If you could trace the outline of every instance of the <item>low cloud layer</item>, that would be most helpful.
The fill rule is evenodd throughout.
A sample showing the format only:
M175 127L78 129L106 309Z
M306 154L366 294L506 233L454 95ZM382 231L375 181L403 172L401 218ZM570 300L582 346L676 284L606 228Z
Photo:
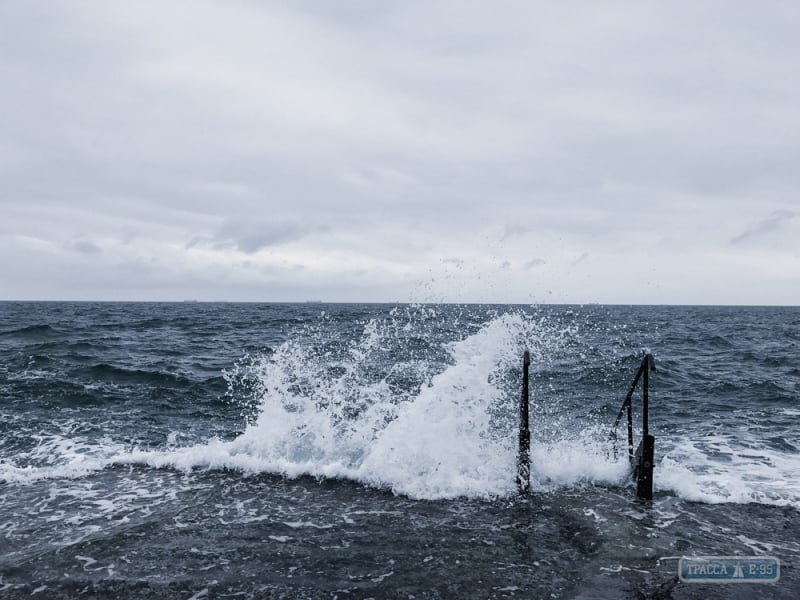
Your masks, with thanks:
M792 211L786 210L781 210L775 212L767 218L759 221L746 229L746 230L736 236L732 240L732 244L741 244L769 237L780 230L783 224L788 221L796 218L797 214ZM796 242L798 238L794 238Z
M8 299L271 300L800 304L800 116L800 83L794 75L800 53L800 8L786 2L733 6L725 2L571 6L541 2L504 2L489 6L449 2L358 3L346 6L311 0L289 4L247 1L31 3L11 0L0 5L0 297Z
M263 249L282 245L300 240L316 229L312 224L293 221L282 222L260 221L250 221L242 219L228 219L221 226L213 241L216 249L223 249L231 247L245 254L253 254Z

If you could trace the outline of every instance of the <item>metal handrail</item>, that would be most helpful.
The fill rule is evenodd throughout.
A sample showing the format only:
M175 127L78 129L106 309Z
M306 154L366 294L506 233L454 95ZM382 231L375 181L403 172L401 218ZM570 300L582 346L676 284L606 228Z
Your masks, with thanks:
M627 413L628 455L633 470L632 474L637 483L637 495L640 499L653 500L654 437L649 434L649 373L656 370L654 357L651 353L646 353L637 371L633 381L612 427L609 438L614 440L614 453L616 459L616 431L623 414ZM531 465L530 456L529 397L529 375L530 355L526 350L523 357L523 377L519 411L519 427L517 471L517 483L520 495L529 494ZM642 382L643 400L642 417L642 439L636 452L634 454L633 433L632 399L640 379Z
M653 500L653 476L655 439L649 432L649 373L656 370L654 357L650 353L646 353L637 371L631 386L612 427L609 438L614 441L614 454L616 459L616 431L623 414L627 412L628 456L632 469L632 476L637 484L637 495L640 499ZM632 399L637 386L640 380L642 381L642 438L637 449L634 454L633 431Z
M632 398L640 379L642 379L643 397L642 420L642 437L649 435L649 371L656 371L655 360L652 354L646 353L637 371L633 381L611 429L609 439L614 441L614 451L616 459L616 445L617 435L616 431L623 414L627 411L627 421L628 451L629 459L632 463L634 456L633 431L632 408Z

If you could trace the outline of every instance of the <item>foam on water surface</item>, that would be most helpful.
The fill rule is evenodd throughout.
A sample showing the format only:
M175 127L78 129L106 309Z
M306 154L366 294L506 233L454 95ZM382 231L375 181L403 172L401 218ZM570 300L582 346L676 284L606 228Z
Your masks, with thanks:
M108 437L90 438L69 430L41 436L34 448L0 464L0 481L22 484L44 479L79 478L115 464L137 464L188 471L199 469L232 469L244 472L348 479L415 498L502 497L515 494L516 415L519 392L521 353L526 347L532 353L532 378L569 353L583 360L593 351L575 330L521 311L498 314L486 321L465 316L441 320L434 309L394 310L388 318L364 320L348 342L337 338L336 328L324 317L269 352L249 356L228 373L232 394L242 405L250 421L239 436L227 441L215 438L182 447L183 432L171 432L163 449L133 449ZM722 431L718 436L693 435L691 429L675 438L660 434L656 417L655 491L670 491L687 500L709 503L757 503L800 507L799 454L768 447L754 435ZM559 395L540 385L534 398L532 472L534 492L581 485L630 485L625 457L613 459L607 441L607 423L588 420L564 422L558 411ZM793 417L797 409L782 408L782 415ZM449 329L448 335L436 336L435 327ZM538 410L555 403L556 411Z
M420 380L414 393L397 392L390 383L392 374L408 365L393 365L383 377L370 376L369 368L396 338L388 338L397 331L369 321L361 338L339 353L310 353L308 345L296 339L281 346L273 355L261 357L251 365L250 375L256 377L255 388L260 395L258 416L237 439L229 442L214 441L165 453L133 452L128 458L156 466L234 468L250 472L276 472L292 477L303 475L348 478L417 498L442 498L458 496L485 497L510 494L514 488L515 436L505 427L514 423L505 385L524 344L542 339L540 321L517 314L503 314L463 340L446 344L449 361L437 374L426 375L434 369L421 358L416 366ZM553 339L547 338L534 349L541 356ZM336 373L325 378L320 373Z
M253 473L268 472L293 477L304 475L331 478L347 478L414 498L435 499L463 496L488 498L515 494L519 364L523 348L531 350L535 369L563 349L572 332L555 327L538 318L519 313L503 313L461 340L444 343L448 361L438 370L421 359L412 365L421 379L414 393L397 393L390 382L393 373L409 365L394 366L385 377L370 378L368 366L397 341L396 333L410 328L369 321L361 337L342 352L310 352L308 340L293 340L248 364L248 376L255 378L259 414L241 435L229 443L218 440L165 452L135 452L122 459L158 467L197 468L230 468ZM564 432L564 437L533 446L532 457L534 491L586 483L623 484L628 471L626 461L612 459L604 435L596 426ZM333 377L319 377L319 373L333 373Z
M654 485L658 489L671 490L684 499L707 503L756 503L800 508L800 454L784 452L764 447L754 448L745 439L726 434L694 438L683 436L673 442L674 446L668 450L655 469Z

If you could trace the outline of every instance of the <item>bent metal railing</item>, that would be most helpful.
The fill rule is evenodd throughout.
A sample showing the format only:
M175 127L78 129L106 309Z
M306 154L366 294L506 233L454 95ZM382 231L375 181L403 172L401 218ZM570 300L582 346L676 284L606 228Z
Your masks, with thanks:
M652 354L646 353L637 371L631 386L612 427L609 438L614 441L614 452L616 457L617 428L623 415L627 413L628 456L632 469L632 477L637 483L637 497L651 501L653 494L654 437L649 434L649 372L655 370L655 361ZM519 445L517 465L517 483L520 495L529 494L531 469L530 452L529 401L529 375L530 355L526 350L523 357L522 388L519 411ZM634 451L632 399L640 379L642 383L642 438L635 453Z
M627 413L627 428L628 456L632 469L632 476L637 484L637 497L651 501L653 494L654 443L654 437L649 432L649 373L656 370L653 354L647 353L640 364L630 388L611 429L609 439L613 441L615 458L616 458L617 429L623 415ZM632 399L640 379L642 383L642 439L634 453Z

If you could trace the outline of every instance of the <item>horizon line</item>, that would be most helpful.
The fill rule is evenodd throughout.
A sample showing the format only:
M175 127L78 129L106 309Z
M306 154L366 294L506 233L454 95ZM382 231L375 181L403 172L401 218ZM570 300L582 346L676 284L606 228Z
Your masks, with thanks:
M728 304L712 303L701 303L599 302L595 301L587 302L499 302L465 301L381 301L301 300L205 300L195 299L173 300L134 300L72 299L68 300L60 299L0 299L0 303L67 303L148 304L287 304L310 305L446 305L461 306L465 305L476 306L582 306L631 307L695 307L786 308L800 308L800 304L746 304L732 303Z

